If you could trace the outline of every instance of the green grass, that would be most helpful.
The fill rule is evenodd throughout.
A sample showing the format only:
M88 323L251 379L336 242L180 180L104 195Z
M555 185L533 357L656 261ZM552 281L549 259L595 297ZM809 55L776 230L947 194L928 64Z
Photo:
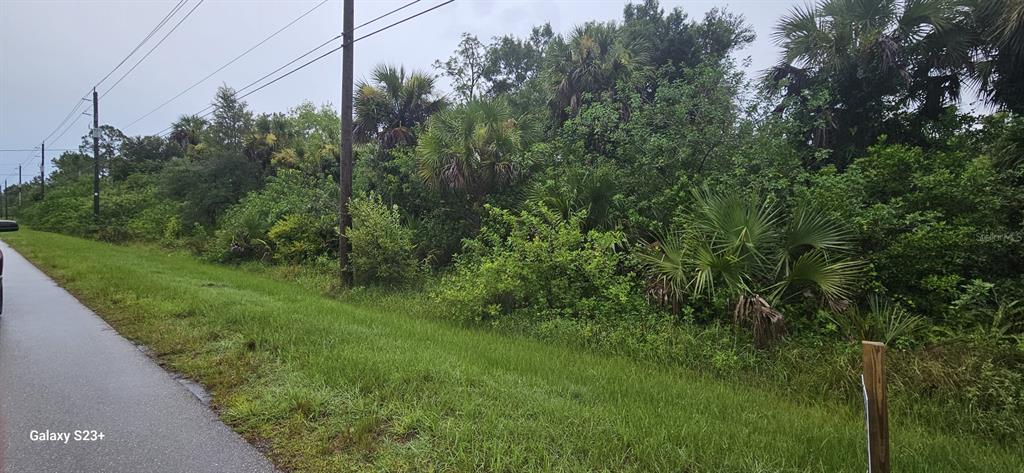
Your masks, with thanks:
M27 230L2 237L109 321L124 335L150 347L158 361L207 385L223 419L244 435L265 448L280 467L309 471L865 471L862 413L841 404L797 404L773 392L713 380L684 371L453 325L416 315L415 303L396 313L323 297L319 292L265 275L199 262L190 257L145 247L121 247L64 236ZM893 461L896 471L1021 471L1022 454L975 439L951 436L916 425L893 425Z

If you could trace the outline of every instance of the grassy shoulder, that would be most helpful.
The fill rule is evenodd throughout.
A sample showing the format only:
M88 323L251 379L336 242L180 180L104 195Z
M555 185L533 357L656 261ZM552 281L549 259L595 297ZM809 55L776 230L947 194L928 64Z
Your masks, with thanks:
M2 238L104 317L125 336L150 347L162 363L207 385L224 420L247 437L266 444L274 461L284 468L302 471L481 471L864 471L862 414L843 405L801 405L771 392L616 357L591 354L523 338L465 328L417 316L415 303L403 310L383 311L370 304L332 300L311 289L248 271L201 263L190 257L148 248L118 246L28 230ZM901 471L1017 471L1024 458L1009 449L912 425L893 425L894 464Z

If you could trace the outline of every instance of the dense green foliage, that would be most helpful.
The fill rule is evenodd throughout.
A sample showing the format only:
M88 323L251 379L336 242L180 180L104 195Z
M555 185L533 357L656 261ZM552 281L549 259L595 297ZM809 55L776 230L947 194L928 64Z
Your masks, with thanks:
M623 243L622 232L584 231L582 216L575 214L566 219L552 210L536 205L517 213L489 207L485 222L477 237L466 242L465 251L458 259L455 270L446 280L437 298L440 305L447 308L450 316L464 320L493 320L517 313L539 321L566 319L603 319L630 318L632 313L646 311L646 305L632 275L617 273L621 258L615 249Z
M336 188L331 180L311 178L296 170L285 169L268 179L264 187L247 195L225 212L216 231L210 250L220 260L277 258L286 261L308 261L330 252L337 242L336 219Z
M717 9L696 20L650 0L627 5L621 22L589 22L563 34L538 25L526 39L503 35L486 44L466 34L451 57L435 64L456 92L445 100L432 74L381 65L357 90L354 224L348 234L358 286L412 287L429 293L441 317L517 331L558 343L645 358L717 375L736 372L810 399L859 400L854 344L861 337L886 341L895 347L893 375L897 414L1010 443L1024 439L1024 112L1024 55L1021 0L822 1L794 9L779 20L776 38L783 50L781 62L752 85L732 59L754 37L742 18ZM212 118L181 117L163 137L126 137L110 126L102 129L103 207L98 221L91 216L91 156L70 151L54 159L45 200L37 193L38 181L7 192L25 192L25 206L12 213L31 227L114 241L144 241L185 248L220 262L256 261L335 272L337 231L338 117L331 108L305 104L284 113L253 115L228 87L217 92ZM983 116L963 114L957 106L972 82L995 111Z
M351 245L353 270L361 283L379 282L398 284L410 281L416 274L418 266L413 251L412 232L401 225L401 216L398 206L386 206L377 195L371 194L367 197L354 199L349 207L353 222L352 227L346 235Z

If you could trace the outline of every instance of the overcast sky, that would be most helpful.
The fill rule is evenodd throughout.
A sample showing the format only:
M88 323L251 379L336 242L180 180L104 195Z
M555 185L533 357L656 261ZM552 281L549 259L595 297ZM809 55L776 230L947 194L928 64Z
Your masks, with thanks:
M35 148L71 110L77 100L118 63L178 1L174 0L88 0L66 1L38 0L0 0L0 149ZM178 116L205 108L219 84L240 88L341 32L341 0L331 0L233 65L133 126L126 126L321 2L317 0L206 0L158 48L100 102L101 123L113 125L130 135L153 134L165 128ZM432 61L449 56L464 32L474 33L483 40L503 34L527 35L533 25L549 22L558 33L588 20L620 19L625 0L459 0L449 5L357 43L355 62L357 79L366 76L376 63L386 62L429 71ZM339 104L340 52L245 98L255 112L284 111L306 100L319 104ZM777 61L778 52L770 36L775 21L799 0L661 1L666 11L679 5L694 18L702 17L706 11L717 6L744 15L758 36L754 45L741 51L739 59L751 58L750 72L758 72ZM409 0L380 1L356 0L356 25L399 6ZM38 172L38 160L29 152L1 152L0 178L25 161L27 174ZM76 148L92 117L81 116L60 140L47 142L48 149ZM170 28L165 28L98 89L101 95ZM365 33L443 0L425 0L356 33ZM190 0L168 26L172 25L200 0Z

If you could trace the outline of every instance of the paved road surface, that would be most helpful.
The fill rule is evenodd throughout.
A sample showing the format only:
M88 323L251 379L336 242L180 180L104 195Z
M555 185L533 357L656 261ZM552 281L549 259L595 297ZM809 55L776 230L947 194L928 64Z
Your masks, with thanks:
M0 470L4 473L69 472L274 472L264 456L227 427L187 389L116 332L111 327L2 242L5 259L5 306L0 321ZM31 441L32 431L71 432L70 441ZM74 430L95 430L104 433L103 440L75 442Z

